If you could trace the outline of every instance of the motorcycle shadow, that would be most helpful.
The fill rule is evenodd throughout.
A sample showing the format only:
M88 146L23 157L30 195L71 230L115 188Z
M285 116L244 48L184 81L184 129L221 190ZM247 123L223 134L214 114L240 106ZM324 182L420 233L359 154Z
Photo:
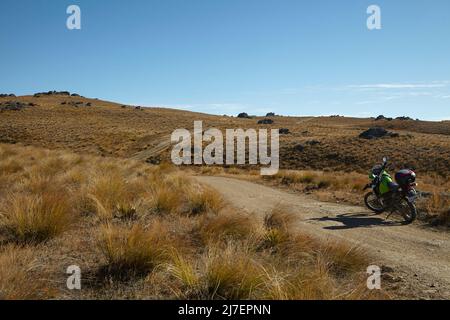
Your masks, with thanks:
M404 222L388 220L386 220L384 214L382 216L364 213L349 213L347 214L343 214L332 217L326 216L319 218L308 219L314 221L327 222L325 221L336 222L341 223L341 225L325 226L324 229L331 230L338 230L358 228L388 227L404 225Z

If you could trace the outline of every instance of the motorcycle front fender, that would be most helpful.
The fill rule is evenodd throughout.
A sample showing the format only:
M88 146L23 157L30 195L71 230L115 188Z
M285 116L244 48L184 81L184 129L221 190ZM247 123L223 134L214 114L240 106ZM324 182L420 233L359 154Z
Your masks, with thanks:
M415 204L419 196L415 189L411 190L405 195L405 198L409 203L414 204Z

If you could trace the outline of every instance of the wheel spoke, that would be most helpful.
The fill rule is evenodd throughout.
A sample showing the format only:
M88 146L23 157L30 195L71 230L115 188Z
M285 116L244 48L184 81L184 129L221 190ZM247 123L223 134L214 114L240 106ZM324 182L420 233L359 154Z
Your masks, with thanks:
M378 198L374 195L373 194L370 198L369 196L368 202L372 208L373 207L375 209L382 209L383 207L383 206L380 202Z

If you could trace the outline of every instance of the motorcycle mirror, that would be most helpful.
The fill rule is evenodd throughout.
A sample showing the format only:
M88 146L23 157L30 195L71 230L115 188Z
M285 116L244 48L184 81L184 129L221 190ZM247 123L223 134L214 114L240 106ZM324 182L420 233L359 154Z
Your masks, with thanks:
M387 157L383 157L383 163L387 163L388 159Z

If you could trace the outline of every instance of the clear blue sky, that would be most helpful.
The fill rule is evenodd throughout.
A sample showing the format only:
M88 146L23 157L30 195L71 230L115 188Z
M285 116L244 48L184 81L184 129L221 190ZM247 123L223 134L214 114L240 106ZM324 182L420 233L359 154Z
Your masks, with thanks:
M335 115L374 116L381 114L393 116L406 115L423 119L450 119L450 1L446 0L328 0L130 0L126 1L112 0L0 0L0 92L22 94L53 90L67 90L91 97L147 106L165 106L219 114L234 114L243 111L253 114L261 114L270 111L288 115ZM380 5L382 12L382 31L369 31L366 26L366 8L372 4ZM71 4L80 5L82 13L82 29L71 31L66 28L66 8Z

